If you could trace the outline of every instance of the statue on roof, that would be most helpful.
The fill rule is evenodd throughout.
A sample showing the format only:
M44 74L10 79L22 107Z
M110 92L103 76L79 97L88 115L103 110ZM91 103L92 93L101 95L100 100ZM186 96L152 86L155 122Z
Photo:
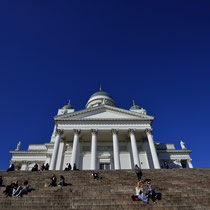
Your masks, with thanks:
M181 139L180 143L182 150L187 149L185 146L185 144Z
M65 108L62 109L62 114L66 114L67 113L67 109Z
M19 143L17 145L16 151L19 151L20 150L21 142L20 140Z
M63 106L62 111L61 110L62 114L64 114L68 113L68 109L75 109L71 106L71 102L69 98L69 101L67 105Z
M140 113L146 115L147 113L145 109L141 108L140 111Z

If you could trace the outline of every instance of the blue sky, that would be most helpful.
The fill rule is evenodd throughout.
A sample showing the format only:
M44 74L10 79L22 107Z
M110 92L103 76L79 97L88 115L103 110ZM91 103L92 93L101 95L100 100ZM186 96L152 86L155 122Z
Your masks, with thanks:
M83 109L91 94L99 90L100 83L104 91L110 93L119 107L129 109L134 99L137 104L146 109L149 115L155 116L153 127L154 141L173 143L180 149L179 143L181 139L186 143L186 147L193 150L191 156L195 167L210 167L209 159L210 139L209 129L210 109L210 37L210 1L115 1L0 1L0 8L0 107L1 113L0 128L1 132L0 163L0 169L8 168L10 157L9 150L15 150L18 141L22 141L21 149L26 150L29 144L40 144L49 142L54 124L53 118L57 113L57 109L68 103L69 97L76 110Z

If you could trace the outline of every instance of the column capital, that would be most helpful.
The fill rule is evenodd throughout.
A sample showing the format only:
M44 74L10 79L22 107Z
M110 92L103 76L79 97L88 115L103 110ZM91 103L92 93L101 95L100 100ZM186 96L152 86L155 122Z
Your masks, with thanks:
M152 128L144 130L147 132L145 133L147 133L151 135L152 135Z
M63 134L63 130L61 129L56 129L56 136L57 134L62 135Z
M110 131L114 134L118 134L118 130L117 129L113 129Z
M135 129L129 129L129 133L131 134L135 134Z
M76 129L74 129L74 134L78 134L79 135L81 131L82 130Z
M190 158L188 159L187 160L187 161L189 168L193 168L192 161L192 159Z
M96 129L91 129L91 133L93 134L97 134L98 130Z
M66 137L61 137L61 141L64 142L66 139Z

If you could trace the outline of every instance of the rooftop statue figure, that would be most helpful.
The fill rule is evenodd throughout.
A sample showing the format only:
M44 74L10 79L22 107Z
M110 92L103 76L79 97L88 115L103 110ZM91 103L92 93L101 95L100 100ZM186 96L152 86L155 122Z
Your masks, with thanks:
M19 143L17 145L16 151L19 151L20 150L21 142L20 140Z
M180 143L182 150L184 149L188 149L185 147L185 144L181 139Z

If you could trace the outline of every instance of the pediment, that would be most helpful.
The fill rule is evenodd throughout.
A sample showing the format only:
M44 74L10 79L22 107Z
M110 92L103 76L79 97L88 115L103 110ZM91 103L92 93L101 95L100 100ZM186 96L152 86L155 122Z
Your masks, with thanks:
M62 120L68 121L69 120L151 120L155 119L151 116L141 114L126 110L110 106L106 105L101 105L99 106L82 110L71 113L66 114L62 115L56 116L53 118L57 121Z

